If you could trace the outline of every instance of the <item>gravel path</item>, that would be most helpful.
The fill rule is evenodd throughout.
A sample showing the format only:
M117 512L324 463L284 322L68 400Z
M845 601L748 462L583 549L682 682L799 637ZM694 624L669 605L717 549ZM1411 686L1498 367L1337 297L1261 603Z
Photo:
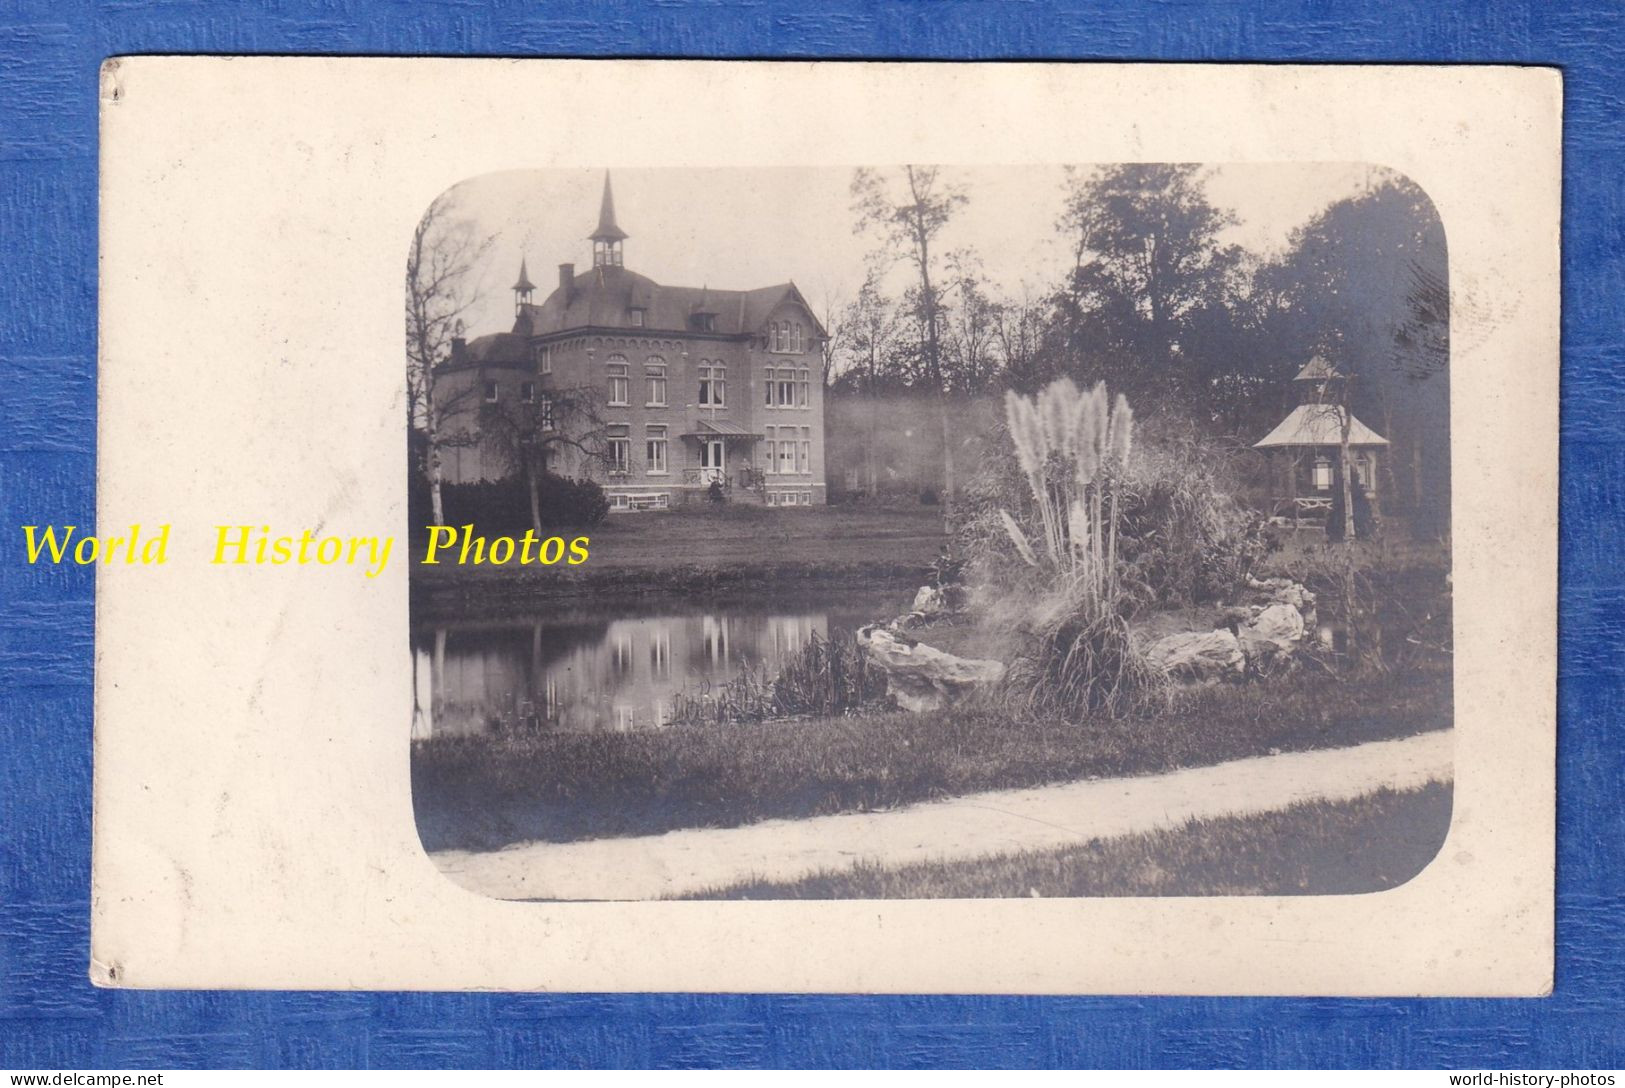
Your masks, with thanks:
M1444 730L1346 748L1278 754L1148 776L1093 780L1026 789L987 792L881 812L843 814L797 820L771 820L738 828L680 830L658 835L562 843L522 844L491 852L444 851L430 855L437 866L463 888L506 899L627 900L653 899L726 886L751 878L790 881L818 871L844 869L860 861L894 866L930 860L956 860L1057 847L1179 825L1190 820L1277 810L1305 800L1350 800L1384 787L1405 790L1452 778L1453 732Z

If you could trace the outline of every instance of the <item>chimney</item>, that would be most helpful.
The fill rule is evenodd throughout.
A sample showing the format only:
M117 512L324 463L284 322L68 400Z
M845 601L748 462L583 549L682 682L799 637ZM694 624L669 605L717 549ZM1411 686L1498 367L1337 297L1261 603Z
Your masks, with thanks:
M451 362L458 365L464 361L466 353L466 339L460 336L452 337L451 344Z
M574 277L574 263L562 263L558 266L559 274L559 287L563 294L565 305L570 304Z

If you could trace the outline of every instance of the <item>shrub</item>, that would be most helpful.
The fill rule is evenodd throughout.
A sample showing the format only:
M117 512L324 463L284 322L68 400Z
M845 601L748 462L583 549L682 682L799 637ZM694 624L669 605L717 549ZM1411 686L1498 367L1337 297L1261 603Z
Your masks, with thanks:
M521 534L532 527L529 490L522 476L514 476L504 480L442 485L442 502L446 523L454 525L473 523L483 532L498 534ZM543 529L559 527L586 528L602 522L609 512L608 499L599 485L589 480L574 480L545 473L538 482L538 505Z
M1134 424L1133 451L1118 482L1118 544L1120 605L1129 615L1149 607L1178 607L1227 599L1270 546L1262 520L1234 497L1242 486L1245 456L1232 445L1204 435L1188 422L1154 416ZM1028 580L1028 567L1013 550L999 511L1008 506L1018 523L1034 515L1027 503L1011 501L1030 490L1014 454L1005 426L1003 443L990 443L979 471L968 480L961 499L954 540L975 582L992 591L1016 590Z

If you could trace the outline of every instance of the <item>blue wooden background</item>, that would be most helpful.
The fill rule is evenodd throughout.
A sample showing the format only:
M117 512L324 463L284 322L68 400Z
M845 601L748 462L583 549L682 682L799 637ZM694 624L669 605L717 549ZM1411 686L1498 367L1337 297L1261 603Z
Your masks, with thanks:
M1625 583L1616 550L1625 514L1625 353L1617 333L1625 316L1625 8L1616 2L1354 3L1164 2L932 0L815 4L782 0L556 0L483 4L462 0L263 0L257 3L0 0L0 756L0 1068L60 1067L567 1065L630 1066L1625 1066L1624 736L1620 680L1625 676ZM95 447L97 66L106 55L147 52L670 56L1512 62L1561 65L1566 70L1561 733L1557 987L1549 1000L1435 1001L728 996L542 996L98 991L86 983L91 759L93 580L78 571L33 570L20 563L21 522L93 522Z

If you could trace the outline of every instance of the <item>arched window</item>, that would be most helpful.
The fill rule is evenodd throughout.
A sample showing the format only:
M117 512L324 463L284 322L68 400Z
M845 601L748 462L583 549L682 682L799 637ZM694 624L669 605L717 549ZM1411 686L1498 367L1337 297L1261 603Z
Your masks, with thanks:
M624 356L617 354L609 357L606 364L609 384L609 404L623 406L629 404L629 364Z
M803 351L802 330L802 325L798 322L794 326L792 345L791 350L796 353L800 353Z
M646 360L646 375L647 389L646 406L665 406L667 402L667 367L665 361L661 356L653 355Z

